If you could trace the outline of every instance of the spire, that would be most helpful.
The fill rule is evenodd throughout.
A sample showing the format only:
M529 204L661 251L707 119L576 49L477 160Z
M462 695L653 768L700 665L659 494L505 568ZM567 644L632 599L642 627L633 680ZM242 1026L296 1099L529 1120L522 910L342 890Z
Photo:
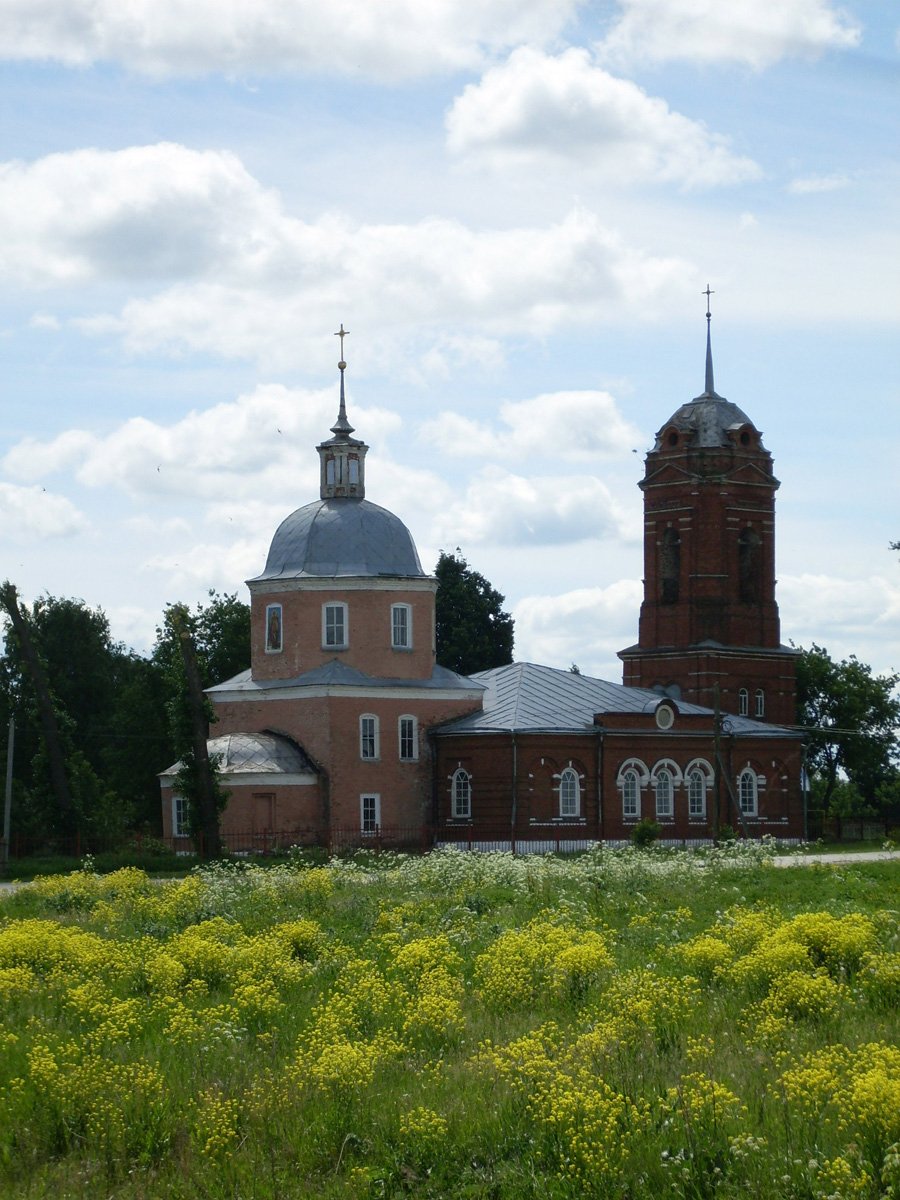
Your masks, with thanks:
M345 393L345 382L344 375L347 365L344 360L343 349L343 338L349 335L349 331L344 331L342 322L340 328L335 334L341 338L341 353L338 365L340 372L340 396L339 413L335 424L330 429L337 437L348 436L354 432L354 427L350 425L346 412Z
M703 294L707 296L707 309L706 313L707 325L707 340L706 357L705 380L705 388L704 395L709 396L716 396L714 384L713 366L711 346L711 325L710 296L715 293L709 287L707 283L707 288Z
M354 430L347 417L345 394L345 375L346 365L343 352L343 342L348 333L342 326L335 335L341 338L341 355L338 365L340 373L340 399L338 416L330 431L335 435L316 447L320 457L320 495L323 500L340 498L363 499L365 495L364 478L365 456L368 448L363 441L352 437Z

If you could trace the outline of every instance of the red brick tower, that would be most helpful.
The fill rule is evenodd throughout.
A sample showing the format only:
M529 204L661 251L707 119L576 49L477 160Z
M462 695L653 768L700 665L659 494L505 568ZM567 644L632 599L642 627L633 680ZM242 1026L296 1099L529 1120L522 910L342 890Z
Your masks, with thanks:
M795 723L795 651L781 644L778 608L775 598L774 503L778 483L759 431L739 407L715 393L710 338L710 314L708 310L705 393L682 406L661 428L646 459L645 475L639 486L645 494L644 599L641 607L638 644L620 652L625 685L654 688L712 708L717 684L722 710L782 724Z

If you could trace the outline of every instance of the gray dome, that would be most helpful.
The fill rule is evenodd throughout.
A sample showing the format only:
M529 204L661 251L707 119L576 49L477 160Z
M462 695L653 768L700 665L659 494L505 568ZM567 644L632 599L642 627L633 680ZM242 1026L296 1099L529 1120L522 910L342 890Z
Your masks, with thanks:
M315 773L316 769L300 746L285 736L266 732L254 733L238 732L207 739L208 754L219 756L219 769L227 775L265 773L291 775ZM165 771L163 775L175 775L184 763L180 760Z
M283 521L274 535L264 571L257 579L354 576L424 577L412 537L403 523L392 513L364 499L348 498L330 498L311 503L295 511Z
M737 405L715 394L704 394L681 406L663 426L657 435L654 450L662 448L662 435L665 430L674 426L679 430L691 434L690 443L691 447L715 447L729 445L728 432L746 426L754 427L752 421Z

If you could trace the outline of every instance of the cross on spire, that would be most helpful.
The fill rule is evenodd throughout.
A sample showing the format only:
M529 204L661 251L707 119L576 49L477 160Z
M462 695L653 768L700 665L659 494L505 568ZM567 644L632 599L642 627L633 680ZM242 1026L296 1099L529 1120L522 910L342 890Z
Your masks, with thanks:
M707 299L707 310L706 314L707 322L707 338L705 384L705 390L704 394L710 396L716 396L714 385L713 364L711 346L711 324L710 295L715 294L707 283L707 288L703 293Z
M341 340L340 357L339 368L343 371L346 366L344 359L344 354L343 350L344 338L349 335L349 331L345 331L342 322L340 328L334 335L339 337Z

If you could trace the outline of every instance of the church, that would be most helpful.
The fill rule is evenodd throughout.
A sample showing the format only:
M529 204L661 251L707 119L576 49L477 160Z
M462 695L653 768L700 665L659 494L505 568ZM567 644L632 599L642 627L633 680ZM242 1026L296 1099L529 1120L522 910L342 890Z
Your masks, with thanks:
M230 799L221 819L224 844L237 852L261 852L290 844L502 847L518 849L574 849L597 841L624 842L643 818L658 823L664 843L702 845L728 826L742 836L799 840L804 834L802 735L791 728L795 720L795 650L781 644L775 589L775 478L770 454L748 415L715 391L708 314L705 389L665 420L644 463L644 592L635 644L622 650L622 684L521 662L463 677L435 663L435 579L423 571L412 537L401 519L365 498L366 447L347 418L342 354L338 417L320 445L320 498L290 513L274 533L264 570L250 581L250 669L207 690L217 719L209 742ZM188 813L173 787L177 764L161 775L164 834L188 845Z

